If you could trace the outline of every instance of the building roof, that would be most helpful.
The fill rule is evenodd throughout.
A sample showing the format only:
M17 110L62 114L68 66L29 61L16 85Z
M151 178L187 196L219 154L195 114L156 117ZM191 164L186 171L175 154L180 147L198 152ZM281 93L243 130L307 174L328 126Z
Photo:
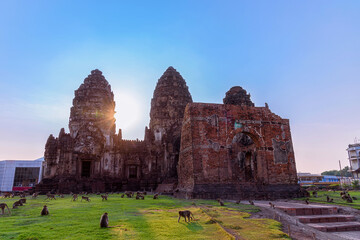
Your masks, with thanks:
M0 162L11 161L12 162L16 161L17 162L21 162L19 161L26 162L39 161L43 162L41 161L44 161L44 157L39 158L34 160L0 160Z
M306 176L317 177L324 177L322 175L318 174L304 173L299 173L301 172L297 173L298 177Z
M360 143L353 143L355 144L350 144L348 145L348 149L346 150L350 150L350 148L360 148Z

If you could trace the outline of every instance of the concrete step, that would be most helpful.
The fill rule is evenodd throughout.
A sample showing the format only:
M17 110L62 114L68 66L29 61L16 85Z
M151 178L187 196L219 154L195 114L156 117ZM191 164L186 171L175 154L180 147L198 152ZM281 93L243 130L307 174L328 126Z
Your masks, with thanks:
M299 216L297 217L301 223L320 223L339 222L346 222L355 221L355 217L352 215L337 215L332 214L334 215L317 215Z
M351 231L360 231L360 223L358 222L332 222L328 223L311 223L307 224L307 225L316 229L320 231L327 232L336 232ZM359 236L360 236L360 232L359 232Z
M303 205L297 204L298 205L288 206L284 206L280 205L274 207L276 208L283 211L292 216L312 215L323 215L336 214L337 212L337 207L329 206L308 205Z

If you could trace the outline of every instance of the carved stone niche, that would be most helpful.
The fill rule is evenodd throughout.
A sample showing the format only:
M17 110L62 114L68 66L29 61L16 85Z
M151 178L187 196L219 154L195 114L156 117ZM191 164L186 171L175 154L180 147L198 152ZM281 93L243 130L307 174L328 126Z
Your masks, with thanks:
M276 139L272 139L272 143L274 151L274 160L275 164L287 164L288 162L289 154L293 152L292 145L291 141L277 141Z
M75 139L75 145L74 150L77 152L86 154L101 155L103 152L104 146L106 141L100 129L95 126L92 126L88 124L88 125L83 126L78 132Z
M240 132L234 136L231 146L230 151L230 159L232 159L234 166L233 173L238 180L247 181L254 181L256 177L257 173L257 156L256 145L251 137L245 133Z

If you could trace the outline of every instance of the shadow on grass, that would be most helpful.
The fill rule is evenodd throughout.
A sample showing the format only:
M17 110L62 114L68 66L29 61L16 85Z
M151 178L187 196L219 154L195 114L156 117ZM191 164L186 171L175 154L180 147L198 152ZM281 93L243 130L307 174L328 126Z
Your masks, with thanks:
M186 223L184 222L180 222L178 223L183 225L191 231L194 232L200 231L204 229L199 223L195 222L188 222Z
M136 232L136 234L141 236L141 238L144 238L146 235L146 239L156 239L156 237L151 227L148 223L146 219L143 214L138 211L132 211L130 221L128 221L128 225L131 225L132 227Z

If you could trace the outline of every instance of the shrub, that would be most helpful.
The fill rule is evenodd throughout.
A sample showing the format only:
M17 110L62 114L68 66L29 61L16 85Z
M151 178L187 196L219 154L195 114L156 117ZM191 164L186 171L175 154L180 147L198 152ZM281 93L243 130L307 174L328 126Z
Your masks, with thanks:
M360 189L360 187L359 180L354 180L352 183L353 190L354 189Z
M340 184L333 184L329 185L329 188L332 189L336 189L336 190L340 188Z

